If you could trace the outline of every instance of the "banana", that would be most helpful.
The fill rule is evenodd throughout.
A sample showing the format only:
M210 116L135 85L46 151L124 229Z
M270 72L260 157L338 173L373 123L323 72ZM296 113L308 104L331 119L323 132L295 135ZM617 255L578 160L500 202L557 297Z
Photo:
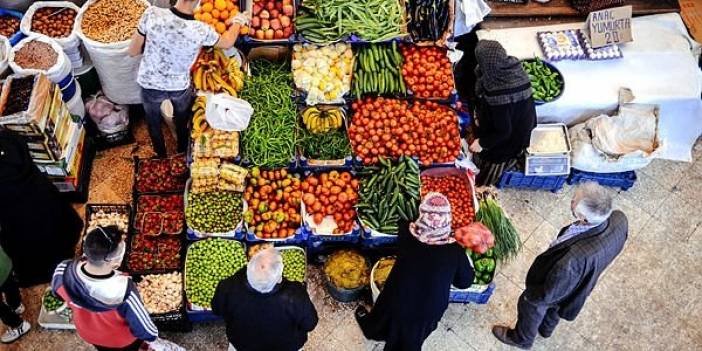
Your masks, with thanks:
M204 70L202 66L200 66L196 71L194 75L193 80L195 87L200 90L202 86L202 78Z
M215 60L219 61L218 62L218 66L223 67L228 67L230 59L225 55L223 51L219 49L214 49L214 54Z

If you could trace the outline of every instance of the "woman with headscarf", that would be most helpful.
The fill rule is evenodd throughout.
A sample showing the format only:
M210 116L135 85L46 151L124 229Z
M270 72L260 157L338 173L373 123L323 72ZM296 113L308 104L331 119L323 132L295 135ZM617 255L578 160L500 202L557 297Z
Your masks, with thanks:
M386 342L384 351L419 351L426 338L434 331L448 306L449 292L451 285L462 289L470 287L474 277L474 271L464 249L455 243L451 231L451 208L448 199L441 194L432 192L425 196L419 208L419 218L413 223L400 225L397 259L370 314L362 305L356 311L356 319L365 336L370 339Z
M475 127L476 140L469 146L474 155L474 162L480 171L476 178L476 185L493 185L498 182L503 172L515 166L523 157L524 151L529 144L531 132L536 125L536 114L530 80L517 58L508 55L500 43L488 40L480 40L477 45L475 51L477 63L476 72L476 93L477 97Z

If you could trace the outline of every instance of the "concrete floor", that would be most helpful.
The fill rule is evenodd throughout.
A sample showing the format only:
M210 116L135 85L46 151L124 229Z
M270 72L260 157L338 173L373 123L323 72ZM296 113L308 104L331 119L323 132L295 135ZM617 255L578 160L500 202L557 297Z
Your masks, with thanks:
M627 214L630 225L629 239L623 252L601 279L581 314L575 322L563 322L549 340L537 339L532 350L702 350L702 265L698 262L702 251L702 150L702 142L698 142L694 150L695 163L657 161L638 173L639 179L635 187L626 192L612 190L617 206ZM574 188L567 186L559 193L506 190L499 191L500 202L513 219L523 239L525 248L515 261L500 267L494 294L487 305L451 304L438 328L425 343L424 350L500 350L508 348L497 343L490 331L492 325L498 323L513 324L516 319L516 301L522 290L527 269L536 255L546 249L560 227L570 222L569 200ZM353 318L354 304L340 304L330 298L319 283L319 270L313 267L309 286L310 294L320 316L320 323L310 335L306 350L352 351L357 350L382 350L382 344L365 340ZM98 154L92 175L90 202L128 202L130 197L133 154L145 157L151 154L144 127L135 129L139 146L125 146ZM36 323L43 286L24 290L24 300L28 308L25 317L32 321L34 330L13 345L0 345L0 350L76 351L91 350L74 332L44 331ZM223 323L197 324L193 332L185 334L163 333L163 337L178 343L190 350L227 350ZM83 212L82 206L77 206L78 211Z

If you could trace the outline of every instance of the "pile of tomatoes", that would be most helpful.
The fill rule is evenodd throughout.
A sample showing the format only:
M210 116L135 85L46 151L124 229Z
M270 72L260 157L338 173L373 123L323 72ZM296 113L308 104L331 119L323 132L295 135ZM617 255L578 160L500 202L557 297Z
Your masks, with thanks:
M355 101L352 106L354 113L351 126L348 131L355 154L361 158L365 165L376 164L380 156L396 159L403 155L418 157L423 165L452 162L458 157L460 148L460 135L455 111L445 106L430 101L418 102L410 105L407 101L380 97L376 98L368 98Z
M448 99L455 85L453 77L452 65L447 56L446 50L438 47L419 47L412 45L402 46L401 51L404 58L404 63L402 67L402 75L407 86L414 95L421 98L433 98Z
M306 211L311 215L315 224L320 225L326 216L332 216L337 226L334 230L332 234L344 234L352 231L356 218L356 212L354 207L358 199L359 180L353 178L349 172L330 171L315 175L310 175L302 182L301 187L303 194L302 201L304 202Z
M248 209L244 214L244 220L247 224L250 232L254 233L259 238L287 238L293 236L301 224L300 205L302 193L300 189L301 181L298 174L291 174L285 169L267 171L254 167L248 174L248 185L244 193L244 197L247 202Z
M430 176L421 176L421 194L423 198L428 192L437 192L442 194L448 198L451 206L452 216L452 227L454 230L466 226L475 220L475 213L473 201L473 195L466 179L456 175L442 177Z

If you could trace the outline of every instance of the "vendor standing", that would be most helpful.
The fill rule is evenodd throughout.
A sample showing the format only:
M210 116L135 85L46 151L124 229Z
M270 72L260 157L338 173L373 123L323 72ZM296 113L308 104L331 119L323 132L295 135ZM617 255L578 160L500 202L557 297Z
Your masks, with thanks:
M500 43L488 40L480 40L477 45L475 51L478 66L476 68L476 92L477 98L475 132L476 138L470 146L470 151L474 153L474 162L480 171L476 178L476 185L495 185L500 179L503 172L513 167L523 159L524 151L529 146L531 131L536 127L536 114L530 80L517 58L508 55Z
M400 224L397 259L370 314L362 305L357 308L355 316L364 335L369 339L385 341L384 351L420 351L425 340L437 327L448 305L449 292L452 285L461 289L468 288L473 281L475 273L464 249L455 243L451 230L451 209L449 201L444 195L432 192L426 195L419 208L419 218L412 224Z
M193 98L190 71L202 47L209 46L225 49L233 47L239 34L240 26L246 24L249 18L241 12L229 21L233 24L221 35L207 24L194 20L194 9L199 1L192 0L178 0L173 7L166 9L152 6L145 11L141 18L128 50L129 56L137 56L143 52L143 56L138 73L137 82L142 88L141 94L149 133L154 150L159 157L167 156L164 139L161 129L161 119L160 106L164 100L170 100L173 106L177 138L177 152L185 152L189 142L188 124L191 114L191 107Z

